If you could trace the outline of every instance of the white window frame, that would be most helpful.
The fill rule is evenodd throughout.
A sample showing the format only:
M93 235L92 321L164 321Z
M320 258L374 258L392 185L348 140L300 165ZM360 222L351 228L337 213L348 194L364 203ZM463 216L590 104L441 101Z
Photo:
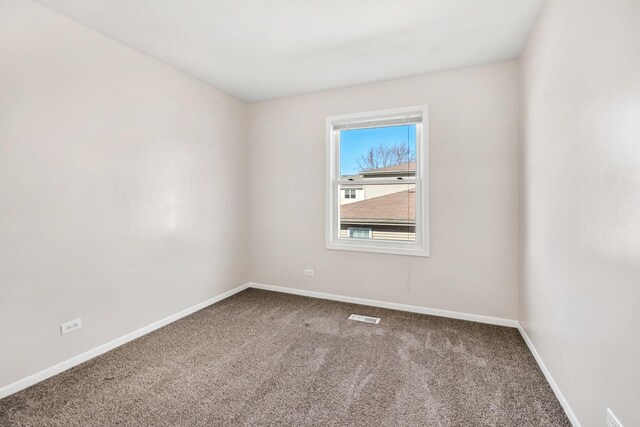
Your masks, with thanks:
M429 208L428 155L429 151L428 136L428 105L413 106L376 111L331 116L326 118L326 181L327 185L326 196L326 249L429 257L430 253L429 242ZM340 237L340 185L353 185L352 181L342 180L340 173L340 131L336 127L368 128L403 124L403 120L419 116L422 118L418 123L412 122L416 124L416 177L403 177L402 184L415 184L416 194L416 237L414 242L354 239ZM388 179L376 179L375 184L398 184L398 180L394 178Z

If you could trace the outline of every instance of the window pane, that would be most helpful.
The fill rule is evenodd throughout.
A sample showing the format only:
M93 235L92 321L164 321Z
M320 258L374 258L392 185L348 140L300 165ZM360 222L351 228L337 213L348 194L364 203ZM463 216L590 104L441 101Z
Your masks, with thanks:
M341 199L340 214L340 226L339 237L346 239L363 239L397 241L415 241L416 219L416 207L415 184L374 184L366 177L362 179L358 198L346 200Z
M416 142L416 124L408 125L358 129L340 131L340 173L342 178L351 179L358 181L363 179L384 178L415 176Z
M363 194L363 190L361 186L357 186L343 186L341 193L341 204L349 203L355 201L362 198Z
M371 228L350 228L348 229L349 233L348 234L350 238L365 239L370 239L372 230Z

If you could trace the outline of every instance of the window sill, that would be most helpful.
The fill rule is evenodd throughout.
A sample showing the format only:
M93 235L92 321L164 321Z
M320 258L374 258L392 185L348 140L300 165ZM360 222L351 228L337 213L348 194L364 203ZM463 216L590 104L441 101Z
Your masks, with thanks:
M331 250L337 250L357 252L378 253L382 254L401 255L407 256L430 257L429 250L425 248L413 244L391 246L383 245L372 245L359 243L357 244L332 242L325 245L326 249Z

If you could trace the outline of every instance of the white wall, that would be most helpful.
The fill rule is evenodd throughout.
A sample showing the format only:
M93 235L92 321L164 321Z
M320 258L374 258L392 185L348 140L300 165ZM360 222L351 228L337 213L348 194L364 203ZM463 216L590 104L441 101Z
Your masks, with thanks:
M606 408L611 407L626 427L640 426L640 59L640 0L583 1L579 0L555 0L548 3L521 59L522 75L522 243L521 277L519 292L520 320L583 427L603 426Z
M515 61L264 102L250 105L249 157L251 202L250 228L251 268L250 276L253 281L308 290L513 319L517 317L518 184L518 67ZM324 121L326 116L419 104L430 105L431 257L427 258L325 250L325 136ZM304 268L315 268L315 277L303 276Z
M246 172L246 105L198 81L31 2L22 0L0 0L0 387L219 294L246 282L247 217ZM83 329L61 337L59 331L60 323L82 317Z
M0 0L0 368L0 387L251 280L302 289L520 320L584 427L602 425L605 408L610 406L627 426L640 425L639 392L640 328L640 144L640 2L634 0L593 1L559 0L549 2L521 61L496 64L247 105L29 1ZM430 104L431 258L421 258L325 250L324 245L325 209L324 116L424 103ZM521 71L521 217L518 231L518 75ZM82 330L60 337L58 324L81 316ZM303 268L315 268L316 276L304 277ZM520 286L516 287L520 249Z

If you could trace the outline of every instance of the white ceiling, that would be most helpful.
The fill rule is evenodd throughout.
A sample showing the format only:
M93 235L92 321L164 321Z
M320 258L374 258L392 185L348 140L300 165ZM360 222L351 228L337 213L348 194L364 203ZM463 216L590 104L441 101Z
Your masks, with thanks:
M255 101L360 84L513 59L518 57L545 0L35 0L40 3L106 35L188 73L224 91L248 101Z

